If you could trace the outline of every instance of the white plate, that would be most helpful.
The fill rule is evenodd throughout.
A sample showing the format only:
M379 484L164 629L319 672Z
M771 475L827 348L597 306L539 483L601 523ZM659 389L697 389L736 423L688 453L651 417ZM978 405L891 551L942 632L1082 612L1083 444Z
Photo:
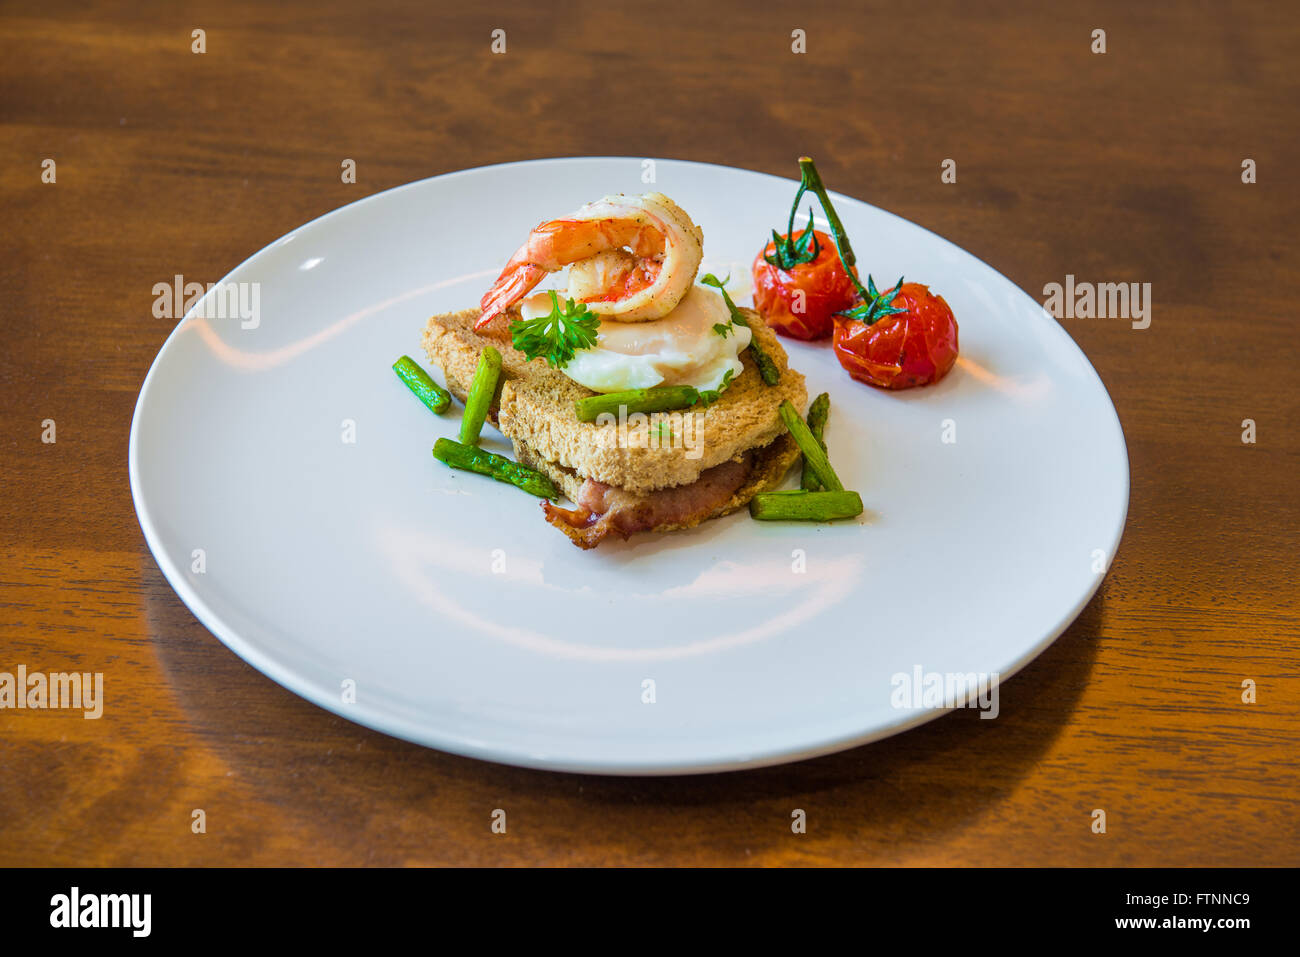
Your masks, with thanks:
M536 499L503 484L443 467L429 453L437 436L456 436L460 406L437 418L412 397L389 367L404 352L428 366L418 341L427 315L473 306L531 227L605 193L646 191L641 158L578 158L508 164L445 175L369 197L301 227L240 264L224 281L260 283L260 322L187 316L167 339L141 389L130 436L130 480L143 533L164 574L188 607L229 648L282 686L355 722L435 748L511 764L602 773L653 774L750 768L834 751L890 735L942 712L894 706L897 673L1013 673L1039 654L1078 614L1099 585L1123 530L1129 486L1126 447L1110 398L1086 358L1043 308L983 262L924 229L859 201L834 195L862 267L883 285L903 276L928 283L951 304L960 325L961 364L937 386L888 395L848 379L825 344L786 343L792 365L806 374L810 395L831 392L829 447L837 471L868 505L862 521L825 525L755 523L743 512L682 533L636 537L584 553L544 522ZM771 227L785 221L795 182L744 170L660 159L654 186L677 200L705 230L706 266L741 279ZM487 447L509 453L509 443L488 427ZM355 423L355 443L344 442L344 419ZM942 442L945 420L954 424L956 442Z

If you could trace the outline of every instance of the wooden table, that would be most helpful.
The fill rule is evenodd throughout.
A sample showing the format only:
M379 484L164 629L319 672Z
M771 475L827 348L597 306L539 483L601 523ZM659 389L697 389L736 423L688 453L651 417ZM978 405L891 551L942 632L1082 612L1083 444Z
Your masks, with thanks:
M669 4L630 28L595 1L548 13L538 3L495 14L472 4L408 3L383 12L359 3L215 4L185 12L166 4L47 4L4 13L0 257L4 502L0 547L0 669L109 671L112 705L98 722L61 712L0 711L0 864L1299 864L1298 455L1295 323L1300 15L1286 4L990 4L949 1L823 12L737 3ZM961 711L884 742L800 764L737 774L671 779L610 779L512 769L430 751L362 729L304 702L245 665L199 625L159 574L134 518L126 472L127 433L138 388L173 321L152 317L153 284L179 274L213 280L278 236L325 211L406 181L481 164L574 153L674 156L792 175L797 153L813 154L831 185L927 226L980 256L1037 298L1050 281L1151 282L1152 322L1061 320L1107 383L1128 437L1133 489L1126 533L1108 578L1074 626L1003 690L1000 721ZM510 834L492 835L490 813L508 808ZM791 834L791 809L807 810L808 834ZM791 53L792 29L806 30L807 54ZM356 184L340 182L343 159L357 161ZM1092 833L1093 809L1107 810L1107 833ZM495 28L506 29L507 53L490 52ZM957 183L940 182L943 160L956 160ZM195 808L206 811L206 834L190 832ZM205 29L206 53L192 53L192 30ZM1243 679L1257 683L1256 703L1241 702ZM1093 54L1093 29L1105 29L1107 52ZM43 420L56 420L56 443L42 442ZM1246 158L1255 160L1258 183L1241 181ZM1257 442L1243 443L1243 419L1256 422ZM55 183L42 182L43 159L55 160Z

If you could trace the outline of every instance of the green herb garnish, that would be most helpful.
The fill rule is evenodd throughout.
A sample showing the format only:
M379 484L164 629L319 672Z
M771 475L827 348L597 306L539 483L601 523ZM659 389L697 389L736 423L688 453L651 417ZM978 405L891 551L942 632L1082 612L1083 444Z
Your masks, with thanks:
M697 401L702 405L706 407L717 401L730 384L734 374L733 370L729 369L724 374L723 378L718 388L710 390L699 390L699 397Z
M751 341L748 348L764 383L769 386L773 386L779 381L780 373L775 363L763 348L757 336L751 336ZM710 272L699 279L700 283L714 287L720 292L728 308L731 318L731 322L749 328L748 322L730 297L725 288L725 283L729 280L729 276L721 281Z
M573 359L577 350L590 348L596 344L600 319L596 314L589 312L586 303L577 303L570 297L562 307L554 290L548 292L553 306L551 314L533 319L514 320L509 327L514 347L529 359L544 358L551 367L562 368Z

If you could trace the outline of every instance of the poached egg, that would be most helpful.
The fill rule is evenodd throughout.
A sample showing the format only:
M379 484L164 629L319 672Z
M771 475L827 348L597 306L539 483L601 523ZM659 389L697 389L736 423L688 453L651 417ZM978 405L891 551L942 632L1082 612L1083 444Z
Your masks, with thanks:
M728 372L737 377L744 368L738 354L751 343L751 329L731 322L729 310L719 291L695 284L673 311L661 319L636 322L622 322L603 317L599 326L595 347L579 350L561 371L576 382L599 393L685 384L701 390L719 389ZM551 313L549 295L544 292L528 296L520 302L521 315L527 320ZM715 326L728 330L722 336Z

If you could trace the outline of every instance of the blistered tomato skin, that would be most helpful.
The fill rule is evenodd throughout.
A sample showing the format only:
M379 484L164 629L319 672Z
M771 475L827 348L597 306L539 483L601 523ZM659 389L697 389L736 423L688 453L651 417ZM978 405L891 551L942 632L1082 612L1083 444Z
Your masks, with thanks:
M816 258L787 271L768 263L764 257L775 254L774 242L769 241L755 259L752 270L754 282L754 305L769 326L779 334L805 340L825 338L832 334L834 326L833 313L850 307L856 298L856 291L839 258L833 239L824 232L814 231L821 250ZM799 303L798 291L803 291L803 302Z
M890 315L869 326L860 321L837 316L834 320L833 350L841 364L853 378L881 388L897 390L936 382L950 371L958 356L958 327L952 311L943 298L930 293L927 286L917 283L904 283L892 302L893 307L904 308L906 312Z

